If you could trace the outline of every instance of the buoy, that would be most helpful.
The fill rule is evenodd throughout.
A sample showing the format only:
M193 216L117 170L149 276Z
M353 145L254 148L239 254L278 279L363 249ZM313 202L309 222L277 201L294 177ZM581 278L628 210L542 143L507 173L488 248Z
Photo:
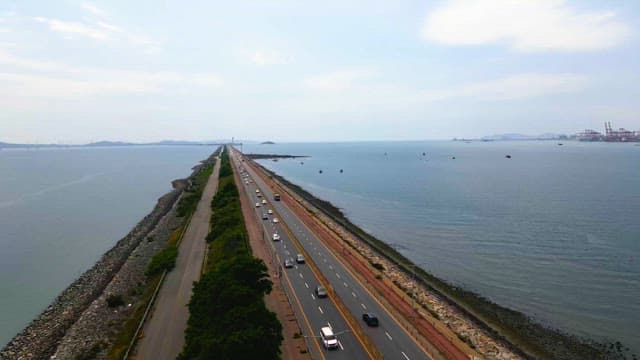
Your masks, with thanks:
M343 173L343 169L340 169L340 173Z
M454 157L453 155L452 159L456 159L455 155Z
M511 159L511 155L506 155L505 157L509 159Z
M321 170L319 170L319 173L322 174L324 172Z
M422 155L425 156L426 154L427 153L423 152Z

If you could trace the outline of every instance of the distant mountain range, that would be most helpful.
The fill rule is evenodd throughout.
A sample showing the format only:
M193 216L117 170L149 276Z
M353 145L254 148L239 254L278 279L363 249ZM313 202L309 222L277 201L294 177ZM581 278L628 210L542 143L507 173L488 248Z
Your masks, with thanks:
M169 140L163 140L163 141L147 143L136 143L116 141L105 141L93 142L88 144L78 145L50 144L21 144L0 142L0 148L34 148L57 147L107 147L130 146L158 146L156 145L169 146L189 145L191 146L214 145L220 144L229 142L224 140L204 141L191 141Z
M562 134L546 133L538 135L530 135L515 133L508 133L506 134L500 134L482 137L480 140L487 141L503 141L526 140L553 140L568 139L567 135Z

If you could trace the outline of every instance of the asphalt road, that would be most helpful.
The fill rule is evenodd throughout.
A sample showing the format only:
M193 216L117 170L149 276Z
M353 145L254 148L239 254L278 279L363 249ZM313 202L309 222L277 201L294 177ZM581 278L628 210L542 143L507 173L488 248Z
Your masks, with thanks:
M200 278L201 268L205 254L206 237L209 231L209 225L211 213L210 205L213 197L217 190L220 161L217 160L213 172L206 185L201 198L186 230L179 248L179 252L175 268L167 274L155 302L154 308L143 329L143 337L137 344L136 358L143 359L175 359L183 349L185 332L189 315L187 306L190 300L192 293L193 282Z
M254 203L266 198L268 202L267 208L263 205L256 210L258 214L266 213L269 208L273 209L280 221L284 221L292 233L312 257L322 273L331 283L334 290L351 312L359 319L364 312L374 312L380 320L380 326L372 328L363 323L363 328L373 341L386 359L414 360L430 358L416 343L400 325L395 318L388 313L369 291L364 288L344 266L302 222L283 202L273 201L273 191L247 166L243 166L254 182L245 186L253 196ZM326 323L329 315L333 315L338 310L322 305L328 303L327 299L318 299L312 294L317 281L309 271L304 271L305 265L292 269L284 269L290 278L307 316L319 331L320 324ZM276 245L281 260L286 256L295 257L296 252L285 231L278 231L281 224L274 225L272 221L273 216L269 216L269 220L264 222L266 227L272 232L278 232L284 240ZM345 349L359 344L355 338L353 344L342 334L340 338ZM339 317L331 323L335 330L340 331L345 320ZM346 356L349 359L367 358L366 354ZM254 194L257 185L264 197L258 199ZM322 311L316 308L322 307Z
M285 286L285 291L295 298L302 309L303 314L298 314L304 318L299 319L304 335L308 337L308 343L313 345L309 350L313 359L370 359L365 350L353 333L331 299L327 298L318 298L314 292L315 288L319 283L316 277L307 264L295 264L293 268L287 269L283 266L284 259L288 257L295 258L298 252L281 223L275 224L272 219L278 215L270 215L268 220L262 220L262 214L267 213L267 209L273 208L269 205L260 205L255 213L262 223L265 237L272 243L276 251L274 262L281 264L281 275L289 286ZM335 350L328 350L324 348L320 336L320 328L329 325L337 336L339 343L339 348ZM260 203L264 197L258 198L255 192L255 183L247 185L243 183L244 188L253 203ZM281 236L281 241L273 241L272 237L275 232Z

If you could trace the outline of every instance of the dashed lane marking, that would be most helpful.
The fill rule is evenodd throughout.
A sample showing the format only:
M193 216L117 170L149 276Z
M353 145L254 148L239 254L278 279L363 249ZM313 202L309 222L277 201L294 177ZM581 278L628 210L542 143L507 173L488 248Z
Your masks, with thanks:
M352 296L355 297L356 297L356 296L355 292L351 292Z
M319 305L318 308L321 314L325 314L324 313L322 309Z
M362 308L366 310L368 308L363 304L361 303Z
M305 282L304 284L306 288L309 288L308 284Z
M403 352L401 352L404 357L406 360L410 360L410 358Z
M388 332L385 332L385 335L389 338L387 339L392 340L392 338Z
M344 348L341 342L339 341L338 340L338 344L342 351L343 349L344 351Z
M347 287L348 287L348 284L345 282L343 282L344 286Z

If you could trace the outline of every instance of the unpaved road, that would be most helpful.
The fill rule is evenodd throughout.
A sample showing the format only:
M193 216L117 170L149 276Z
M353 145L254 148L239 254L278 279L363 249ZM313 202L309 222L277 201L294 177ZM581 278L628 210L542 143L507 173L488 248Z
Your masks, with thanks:
M217 190L220 161L218 157L213 172L206 185L199 203L181 242L175 268L168 273L158 294L152 314L143 329L143 338L139 340L135 357L139 359L176 359L183 347L185 332L189 315L187 306L191 298L193 282L199 280L205 252L206 243L205 239L209 231L209 225L211 213L210 204Z

